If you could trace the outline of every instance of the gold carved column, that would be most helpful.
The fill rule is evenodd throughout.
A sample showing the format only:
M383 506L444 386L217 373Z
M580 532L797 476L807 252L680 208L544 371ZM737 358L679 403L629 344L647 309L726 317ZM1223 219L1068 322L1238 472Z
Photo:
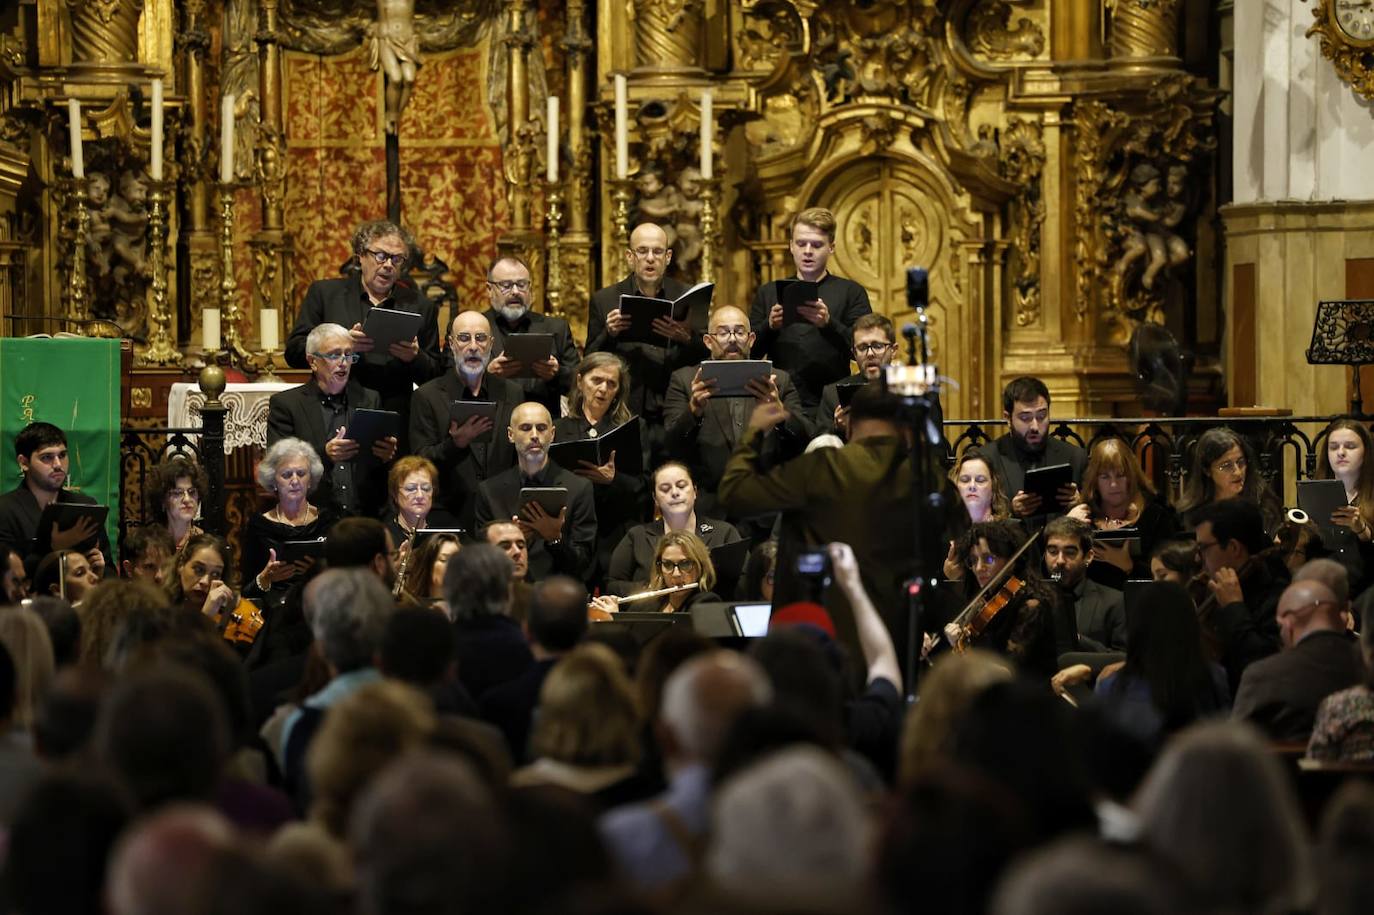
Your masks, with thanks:
M294 251L291 236L285 231L283 216L286 168L286 145L283 116L282 60L279 29L279 0L260 0L259 27L255 37L259 53L259 122L254 157L254 172L261 197L261 227L250 242L253 259L254 300L259 312L251 317L255 327L260 319L262 309L275 309L278 320L287 328L294 325L295 302L291 301L292 283L290 268ZM278 339L285 339L283 329L278 328Z
M185 227L179 242L179 256L184 266L178 294L181 316L179 342L183 347L201 342L193 329L201 327L203 308L218 308L218 265L217 236L211 221L212 144L208 141L206 83L206 56L210 47L210 36L207 30L205 0L189 0L183 5L176 37L182 88L187 100L183 114L184 128L179 162L185 205Z
M588 101L589 59L593 46L588 31L588 12L586 0L568 0L563 46L566 56L566 77L567 145L570 163L564 178L567 221L567 229L562 235L560 251L562 285L561 300L576 337L585 337L587 308L594 285L592 254L594 245L591 233L593 143L595 135L587 126Z
M541 122L531 119L531 58L542 68L542 55L532 54L536 44L533 19L538 10L527 0L505 0L506 96L506 134L503 145L503 165L509 213L509 230L497 240L499 253L519 256L528 264L531 274L534 301L548 307L547 292L544 287L545 267L545 235L534 220L534 186L544 177L539 172L540 155L539 146L545 130Z

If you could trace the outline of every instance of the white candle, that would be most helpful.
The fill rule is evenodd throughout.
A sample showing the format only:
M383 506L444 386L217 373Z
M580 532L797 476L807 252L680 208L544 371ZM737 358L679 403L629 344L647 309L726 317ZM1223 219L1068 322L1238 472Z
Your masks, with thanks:
M220 310L216 308L204 308L202 313L203 323L203 330L202 349L206 354L218 352L220 348Z
M222 100L221 151L221 168L220 177L221 183L228 184L232 183L234 171L234 152L233 148L234 138L234 108L235 96L231 94L225 94Z
M260 313L260 340L263 350L267 352L275 351L279 344L279 334L278 311L274 308L261 308Z
M700 128L700 171L703 179L713 179L713 152L712 145L714 130L713 101L712 91L708 89L702 92L700 104L701 123Z
M557 183L559 176L559 97L550 95L547 100L547 161L546 174L547 180L550 184Z
M82 180L85 176L82 144L80 103L76 98L68 99L72 172L74 178Z
M628 126L627 122L628 110L626 77L622 74L614 75L615 96L615 128L616 178L624 181L628 173Z
M151 142L150 165L150 175L153 181L161 181L163 177L163 79L157 78L152 81Z

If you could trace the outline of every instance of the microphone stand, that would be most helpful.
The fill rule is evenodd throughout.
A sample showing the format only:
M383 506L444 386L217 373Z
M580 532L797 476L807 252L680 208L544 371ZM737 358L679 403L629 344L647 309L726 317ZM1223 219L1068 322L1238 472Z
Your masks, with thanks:
M927 270L914 266L907 271L907 306L916 312L918 321L903 328L907 349L907 364L889 366L884 376L884 388L900 397L906 407L906 418L911 437L909 457L912 491L917 501L912 518L912 576L903 583L907 606L907 638L904 675L908 702L914 701L916 694L926 594L939 581L930 558L940 552L928 550L929 532L925 529L930 520L944 517L944 493L939 474L931 472L932 447L938 440L932 441L929 427L934 398L939 394L938 370L929 359L928 331L929 321L925 312L928 296Z

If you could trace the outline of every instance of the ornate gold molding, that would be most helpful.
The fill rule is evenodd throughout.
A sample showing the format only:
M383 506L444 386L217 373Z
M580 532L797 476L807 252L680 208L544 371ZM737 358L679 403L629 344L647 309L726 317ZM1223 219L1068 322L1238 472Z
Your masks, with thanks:
M1041 176L1047 159L1041 123L1029 119L1011 118L1002 136L1002 172L1006 178L1023 189L1012 205L1010 242L1013 255L1011 266L1011 284L1017 325L1023 327L1034 324L1040 317L1042 296L1041 289L1041 232L1045 218L1045 207L1041 190Z
M1307 37L1319 35L1321 54L1331 62L1339 78L1353 89L1356 94L1369 101L1374 101L1374 42L1358 42L1344 35L1333 20L1329 3L1324 0L1318 0L1314 10L1314 22L1305 33Z
M1019 18L1015 27L1011 27L1012 7L1006 0L981 0L969 15L966 27L968 47L974 54L996 60L1026 59L1040 55L1045 50L1045 35L1043 29L1033 20L1024 16Z

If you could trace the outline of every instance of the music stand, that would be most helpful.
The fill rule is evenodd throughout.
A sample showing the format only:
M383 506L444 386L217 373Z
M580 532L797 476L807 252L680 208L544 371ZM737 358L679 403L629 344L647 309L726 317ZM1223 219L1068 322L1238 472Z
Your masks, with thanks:
M1322 301L1318 303L1311 342L1306 354L1308 364L1350 365L1354 372L1354 386L1351 404L1352 414L1364 416L1360 380L1360 367L1374 363L1374 299Z

